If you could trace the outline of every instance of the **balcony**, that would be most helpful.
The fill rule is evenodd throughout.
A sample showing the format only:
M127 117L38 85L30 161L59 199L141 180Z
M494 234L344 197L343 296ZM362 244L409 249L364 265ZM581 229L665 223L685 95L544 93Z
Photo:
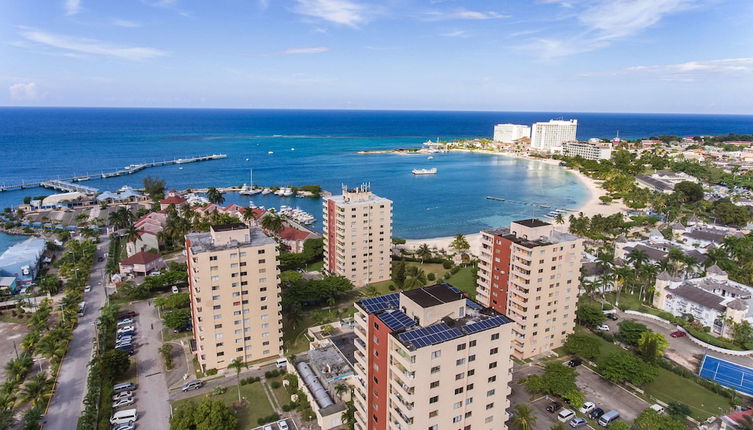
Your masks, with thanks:
M401 392L405 397L413 395L415 391L414 387L407 384L395 374L393 373L393 382L392 386L394 391Z
M414 403L410 401L410 403L403 399L403 397L398 394L399 393L394 392L392 393L393 401L397 403L408 411L412 411L414 407Z
M413 419L414 418L405 416L396 406L392 408L395 413L405 424L409 425L409 426L413 424Z

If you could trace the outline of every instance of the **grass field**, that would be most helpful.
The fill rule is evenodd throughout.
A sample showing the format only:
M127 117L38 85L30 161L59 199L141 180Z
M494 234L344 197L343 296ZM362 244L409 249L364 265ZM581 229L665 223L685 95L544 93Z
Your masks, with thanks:
M268 416L274 413L272 406L266 396L263 388L260 382L255 383L241 386L241 396L247 401L248 406L237 413L239 424L237 428L240 430L250 429L258 426L257 419ZM193 397L188 399L180 400L173 403L173 407L177 410L180 406L185 404L192 400L197 401L207 398L214 400L219 400L229 406L238 400L237 386L230 386L224 394L216 396L206 395Z
M476 295L476 286L473 275L474 269L473 267L462 267L456 274L451 276L446 282L460 289L469 295L470 297L475 299Z
M278 377L267 379L269 386L275 397L281 408L282 405L290 403L290 395L282 384L283 380L281 376ZM280 387L276 388L276 389L271 386L272 382L276 382L280 383Z

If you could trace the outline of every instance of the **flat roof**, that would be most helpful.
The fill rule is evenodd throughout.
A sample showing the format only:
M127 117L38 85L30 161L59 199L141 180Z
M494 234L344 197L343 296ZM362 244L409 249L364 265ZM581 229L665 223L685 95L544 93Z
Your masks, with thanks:
M211 229L216 232L228 231L248 229L249 227L248 225L241 223L229 223L231 224L227 224L215 225L211 226Z
M518 224L531 228L548 226L552 224L550 224L539 219L533 218L529 219L527 219L514 221L512 222Z
M403 294L422 307L425 308L452 302L463 299L465 297L463 293L455 289L451 289L449 284L438 284L418 289L404 291Z

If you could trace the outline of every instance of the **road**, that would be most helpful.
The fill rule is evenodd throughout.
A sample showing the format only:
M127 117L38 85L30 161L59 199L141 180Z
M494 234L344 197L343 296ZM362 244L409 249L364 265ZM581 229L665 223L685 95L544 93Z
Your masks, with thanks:
M88 364L92 356L93 342L95 335L95 328L94 324L106 299L105 282L104 272L106 261L98 262L96 258L105 256L109 246L109 239L106 235L100 237L89 283L92 287L91 291L85 294L86 310L85 315L79 318L78 326L74 329L68 351L62 362L56 388L43 422L43 429L60 430L75 429L82 411L88 373Z
M138 314L136 329L136 338L137 352L135 356L137 360L138 380L138 386L136 392L136 407L139 415L138 424L140 428L157 430L169 428L170 409L167 386L159 349L162 345L161 336L162 325L156 307L144 301L134 303L135 310Z

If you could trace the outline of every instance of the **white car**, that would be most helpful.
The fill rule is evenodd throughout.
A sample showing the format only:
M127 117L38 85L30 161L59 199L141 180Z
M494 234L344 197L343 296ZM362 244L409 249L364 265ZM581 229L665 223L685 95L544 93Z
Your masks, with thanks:
M112 407L115 408L131 405L136 401L133 397L126 397L113 402Z
M595 409L595 405L593 402L587 401L587 403L586 401L580 409L579 407L579 412L585 415L589 414L591 411Z
M135 327L131 325L127 325L119 328L118 327L117 334L130 333L135 331Z
M285 419L280 421L277 422L277 423L279 430L289 430L289 427Z
M90 285L86 285L84 289L84 292L87 293L91 291L92 287Z
M175 294L179 293L179 288L176 286L172 286L171 290L173 294Z
M570 420L576 416L574 411L573 411L569 409L565 409L561 411L560 411L557 417L557 419L561 422L566 422Z
M596 329L602 331L610 331L610 329L608 325L604 324L601 324L597 326Z
M135 428L135 424L131 423L122 423L124 424L120 424L113 427L112 428L111 430L134 430Z
M117 394L113 395L112 399L113 401L117 401L124 398L133 397L133 391L124 391Z
M117 324L118 326L125 325L133 324L134 323L134 319L132 318L127 318L117 322Z
M263 428L263 430L273 430L271 425L265 425Z

